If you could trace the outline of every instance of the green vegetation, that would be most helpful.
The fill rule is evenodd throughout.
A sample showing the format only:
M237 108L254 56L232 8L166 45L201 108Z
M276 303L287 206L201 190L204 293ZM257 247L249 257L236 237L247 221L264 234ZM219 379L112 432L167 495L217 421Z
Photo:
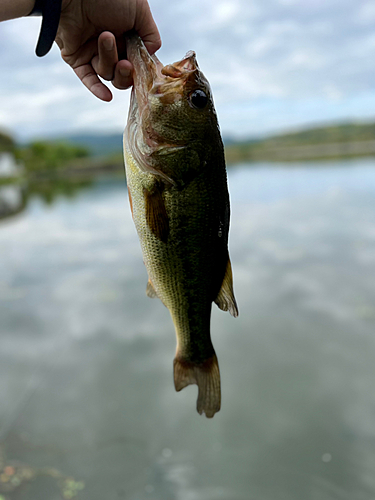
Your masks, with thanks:
M62 143L47 142L37 141L23 148L17 150L16 155L17 159L22 161L25 166L26 173L31 174L45 172L52 172L56 173L59 169L65 168L75 160L88 157L90 152L84 147L61 142Z
M51 205L56 198L62 196L66 198L72 199L84 188L90 187L93 181L88 179L84 180L72 178L58 177L53 179L42 179L38 178L27 182L26 201L35 196L41 199L46 205Z
M9 135L4 133L5 132L0 132L0 153L5 152L13 152L15 147L15 144L13 140Z

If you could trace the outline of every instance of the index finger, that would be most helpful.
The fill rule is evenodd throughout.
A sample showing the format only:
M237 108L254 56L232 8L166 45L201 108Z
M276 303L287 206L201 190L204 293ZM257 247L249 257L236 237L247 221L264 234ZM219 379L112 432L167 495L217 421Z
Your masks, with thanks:
M78 77L87 88L98 98L108 102L112 100L112 94L108 88L100 81L95 70L92 65L91 62L97 53L97 40L94 39L87 42L74 53L67 53L66 48L61 48L61 56L66 63L70 65Z
M90 91L93 95L102 100L108 102L112 100L112 94L110 90L101 82L93 68L91 64L85 64L72 69L76 74L82 82Z

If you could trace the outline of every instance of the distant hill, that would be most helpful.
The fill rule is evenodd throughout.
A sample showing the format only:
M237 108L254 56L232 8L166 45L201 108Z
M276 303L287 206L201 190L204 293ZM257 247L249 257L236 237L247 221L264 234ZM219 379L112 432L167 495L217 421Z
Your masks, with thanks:
M336 158L369 155L375 155L375 123L348 123L317 127L273 136L261 140L252 138L241 141L236 140L230 137L224 137L227 162L234 163L245 161L283 161ZM103 157L111 155L120 155L122 151L122 134L82 134L72 135L62 138L67 142L87 147L93 157Z
M295 145L303 143L312 144L316 144L342 142L354 141L371 140L375 139L375 123L364 123L360 124L350 123L345 124L339 124L314 128L273 136L263 141L264 142L281 145Z
M72 144L83 146L87 148L92 156L97 157L102 157L122 152L122 133L114 134L91 134L87 133L87 134L68 135L57 139Z
M261 140L247 140L229 143L226 147L226 157L229 164L243 161L283 161L328 159L363 156L375 156L375 123L365 123L359 124L347 123L313 128L300 131L277 135Z
M298 161L341 158L375 155L375 123L347 123L318 127L276 135L261 140L252 138L239 141L230 137L224 137L225 151L228 164L250 161ZM99 159L111 159L122 165L122 133L108 134L100 134L80 133L56 138L52 142L63 142L87 148L92 158ZM11 139L4 136L3 142L7 147L11 147ZM2 145L2 137L0 133L0 152Z

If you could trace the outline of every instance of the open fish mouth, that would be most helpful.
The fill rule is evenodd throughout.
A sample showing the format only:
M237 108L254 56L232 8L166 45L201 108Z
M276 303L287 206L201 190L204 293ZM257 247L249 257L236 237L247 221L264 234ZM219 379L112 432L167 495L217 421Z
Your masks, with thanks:
M131 104L139 106L141 114L148 102L148 98L149 94L159 97L165 96L164 102L178 99L182 97L183 92L183 88L190 76L199 70L195 52L189 51L183 59L177 62L164 66L154 53L151 57L144 44L138 35L134 34L127 38L127 56L129 60L133 65L134 69L133 77L135 98L136 102Z

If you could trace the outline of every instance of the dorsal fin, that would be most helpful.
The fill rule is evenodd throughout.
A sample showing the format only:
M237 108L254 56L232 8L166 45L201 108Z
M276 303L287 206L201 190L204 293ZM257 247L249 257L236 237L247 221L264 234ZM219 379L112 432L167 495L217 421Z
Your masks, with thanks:
M232 271L230 259L228 254L228 259L227 263L226 270L221 288L215 300L215 302L220 309L224 311L229 311L233 317L237 317L239 313L235 297L234 296Z

